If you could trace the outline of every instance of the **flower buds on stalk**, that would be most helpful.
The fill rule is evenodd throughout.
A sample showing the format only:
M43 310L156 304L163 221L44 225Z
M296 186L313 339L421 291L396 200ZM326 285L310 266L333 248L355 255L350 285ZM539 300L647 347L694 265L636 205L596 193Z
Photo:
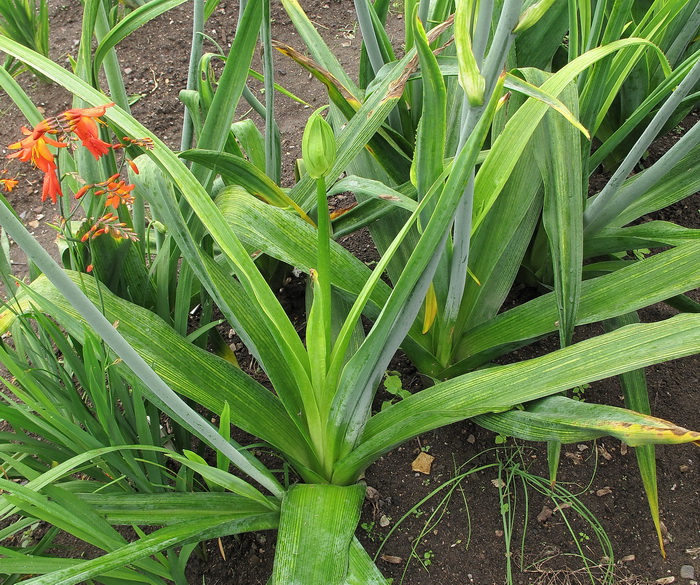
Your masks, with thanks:
M320 179L330 170L335 161L336 155L336 148L335 137L332 128L320 114L323 107L313 113L306 124L302 140L302 156L305 169L311 178Z

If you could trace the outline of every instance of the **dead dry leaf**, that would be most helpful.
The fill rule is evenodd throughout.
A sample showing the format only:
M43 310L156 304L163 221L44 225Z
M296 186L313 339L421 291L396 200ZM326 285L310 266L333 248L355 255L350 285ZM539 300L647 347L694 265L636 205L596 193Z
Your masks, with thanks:
M612 489L611 488L606 486L606 487L599 489L595 492L598 497L601 497L612 493Z
M374 488L368 485L367 487L366 485L366 499L371 501L375 501L379 500L380 496L379 491Z
M549 507L545 506L544 505L541 511L537 516L536 520L540 523L544 523L553 515L553 511Z
M565 452L565 457L571 460L573 464L578 465L582 463L583 459L580 453L576 453L570 452L566 451L568 452Z
M598 452L605 460L609 461L613 459L613 457L607 450L604 445L600 444L597 448Z
M431 473L431 469L432 463L435 458L427 453L421 452L412 463L411 467L413 471L428 475Z
M675 576L670 576L668 577L661 578L654 581L659 585L668 585L675 582Z
M384 561L391 564L400 564L404 561L401 557L390 555L383 554L379 557Z

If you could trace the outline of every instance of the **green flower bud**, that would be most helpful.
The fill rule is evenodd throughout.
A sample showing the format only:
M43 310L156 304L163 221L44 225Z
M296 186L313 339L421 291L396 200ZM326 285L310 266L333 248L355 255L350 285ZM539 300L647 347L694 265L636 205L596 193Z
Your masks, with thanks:
M530 5L523 13L522 13L516 26L513 30L514 35L520 33L535 25L544 15L549 8L554 4L555 0L540 0Z
M336 155L336 148L335 137L332 128L319 113L325 108L321 108L313 113L306 124L302 140L302 154L304 166L308 174L315 179L323 177L330 169L335 161Z

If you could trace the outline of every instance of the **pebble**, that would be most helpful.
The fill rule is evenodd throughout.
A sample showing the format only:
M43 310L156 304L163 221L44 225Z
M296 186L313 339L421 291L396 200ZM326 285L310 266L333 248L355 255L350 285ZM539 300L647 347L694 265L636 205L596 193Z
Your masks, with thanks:
M683 565L680 570L680 577L683 579L693 580L695 577L695 571L693 565Z

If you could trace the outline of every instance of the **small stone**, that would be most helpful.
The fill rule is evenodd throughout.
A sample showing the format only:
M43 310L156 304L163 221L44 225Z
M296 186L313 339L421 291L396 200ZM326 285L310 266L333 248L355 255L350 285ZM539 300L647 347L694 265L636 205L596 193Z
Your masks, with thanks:
M695 571L693 565L682 565L680 571L680 578L685 579L691 580L695 578Z
M687 465L680 465L679 467L679 471L682 473L685 473L689 470L689 466Z
M503 537L504 533L504 531L502 530L495 530L495 535L500 538L501 537Z
M127 67L124 71L125 74L131 74L133 71L133 69L129 67Z
M471 444L474 444L476 441L475 435L471 434L467 437L467 442Z
M379 524L381 527L385 527L389 526L390 522L390 519L385 515L383 515L380 517Z

